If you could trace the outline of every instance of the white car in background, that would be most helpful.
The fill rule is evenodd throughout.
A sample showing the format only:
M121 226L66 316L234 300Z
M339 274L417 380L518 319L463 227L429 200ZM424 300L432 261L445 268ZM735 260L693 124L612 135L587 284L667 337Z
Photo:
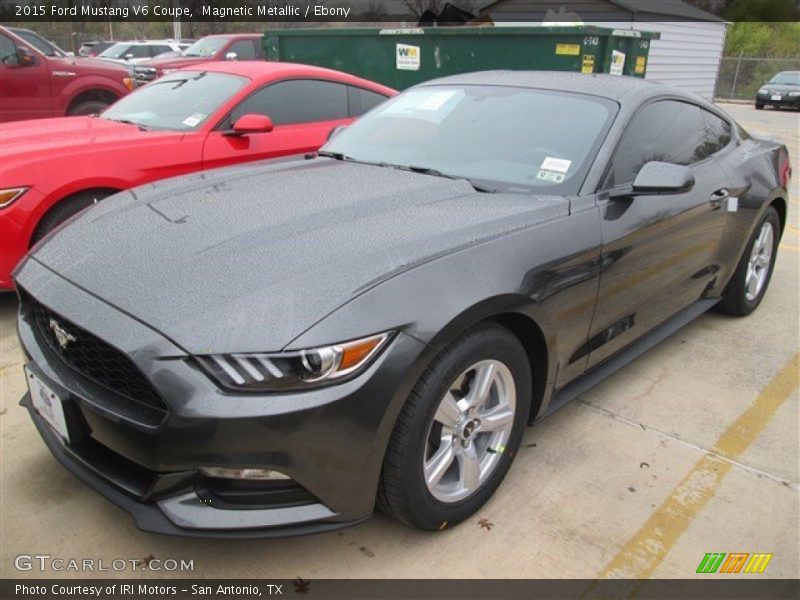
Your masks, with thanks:
M123 64L137 64L151 59L162 54L170 52L178 52L187 48L191 44L172 40L146 40L142 41L136 41L118 42L108 48L99 54L98 57L107 60Z

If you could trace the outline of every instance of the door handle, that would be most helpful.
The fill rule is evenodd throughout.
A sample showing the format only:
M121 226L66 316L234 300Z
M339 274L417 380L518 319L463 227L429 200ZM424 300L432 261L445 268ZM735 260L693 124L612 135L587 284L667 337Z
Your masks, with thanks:
M710 204L714 207L719 207L730 195L730 191L726 188L722 188L712 193L709 199Z

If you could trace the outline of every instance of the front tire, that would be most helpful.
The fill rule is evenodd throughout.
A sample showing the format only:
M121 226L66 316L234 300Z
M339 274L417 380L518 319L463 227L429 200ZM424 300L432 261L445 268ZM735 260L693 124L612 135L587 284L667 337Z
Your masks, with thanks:
M532 391L530 366L525 350L517 338L507 329L495 323L484 323L472 329L447 347L432 363L418 381L398 419L387 450L378 495L378 505L383 511L405 523L421 529L436 530L461 522L483 506L501 483L519 447L530 410Z
M762 103L756 102L755 105L755 109L758 110L763 110L764 108L764 104Z
M760 304L769 285L774 267L780 235L780 219L775 208L769 207L759 222L749 240L744 253L735 272L723 293L722 300L716 307L719 312L735 316L746 316L753 312Z
M104 110L109 106L108 102L94 100L82 102L69 109L67 116L85 116L98 114Z

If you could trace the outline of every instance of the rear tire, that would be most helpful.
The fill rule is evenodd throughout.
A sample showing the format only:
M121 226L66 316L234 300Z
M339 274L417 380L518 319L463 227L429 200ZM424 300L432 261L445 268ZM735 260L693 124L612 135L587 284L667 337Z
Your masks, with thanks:
M69 109L67 116L86 116L100 113L110 104L106 102L94 100L82 102Z
M37 243L56 227L68 219L84 209L98 202L109 195L111 192L101 191L96 192L89 192L79 193L64 199L50 209L38 224L31 239L31 246Z
M722 300L716 307L719 312L735 316L747 316L758 307L766 292L773 272L780 236L780 219L775 208L769 207L759 222L750 238L736 270L723 293Z
M436 357L417 383L397 420L386 454L378 494L378 506L386 513L409 525L426 530L437 530L461 522L483 506L501 483L519 447L530 410L532 391L530 366L526 352L519 340L507 329L495 323L484 323L474 328L452 343Z

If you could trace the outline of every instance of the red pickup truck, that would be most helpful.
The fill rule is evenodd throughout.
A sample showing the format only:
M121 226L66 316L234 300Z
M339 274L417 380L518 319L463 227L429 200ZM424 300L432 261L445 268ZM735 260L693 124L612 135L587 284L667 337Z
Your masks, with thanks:
M265 58L262 46L262 34L220 34L206 36L195 42L176 56L157 58L136 65L133 72L134 86L144 85L173 70L202 62L226 60L261 60Z
M71 115L86 115L98 113L132 89L133 85L128 67L121 66L101 60L69 56L52 44L32 31L23 29L0 27L0 122L4 122Z

